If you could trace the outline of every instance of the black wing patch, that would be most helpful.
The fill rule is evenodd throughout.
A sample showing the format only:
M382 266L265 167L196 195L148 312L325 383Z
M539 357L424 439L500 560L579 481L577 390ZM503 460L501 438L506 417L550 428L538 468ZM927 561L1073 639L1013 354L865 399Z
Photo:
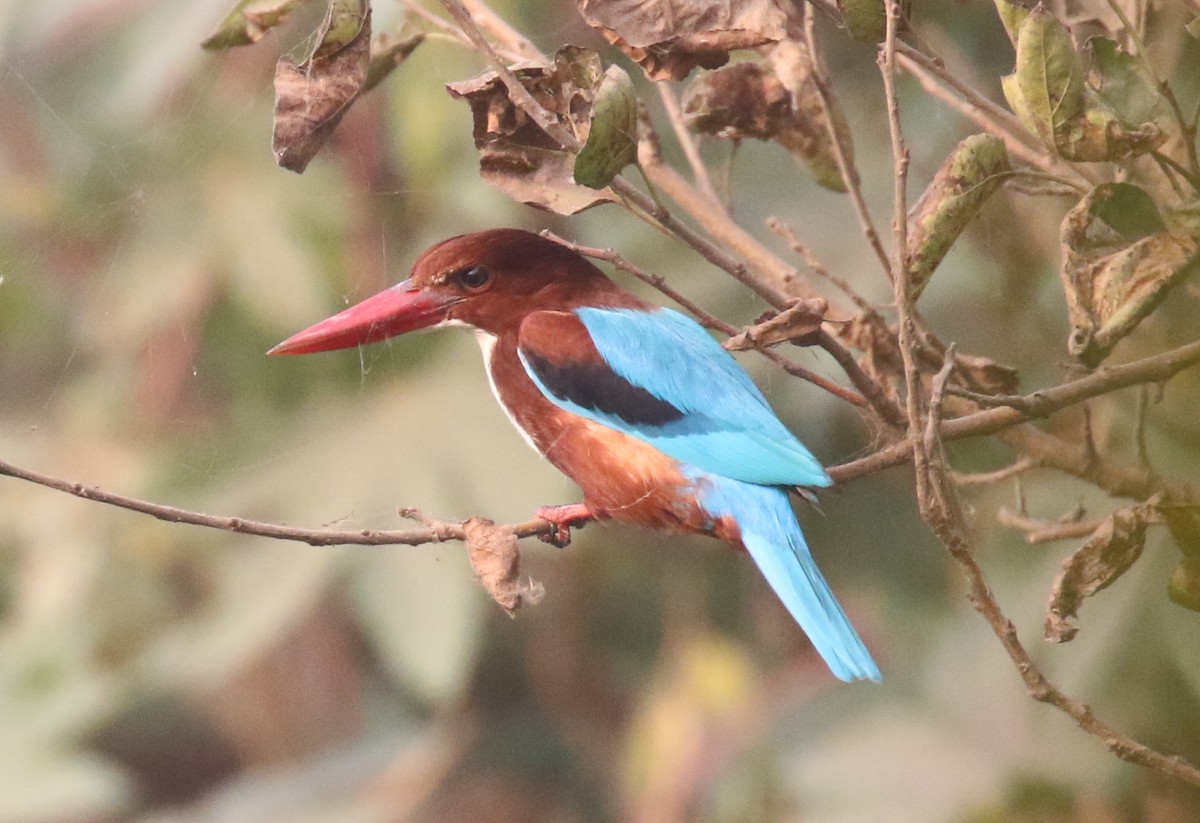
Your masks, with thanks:
M682 419L685 414L672 404L655 396L647 390L628 381L606 365L576 362L559 364L526 349L523 353L527 364L548 391L561 400L568 401L588 410L615 416L632 425L660 426Z

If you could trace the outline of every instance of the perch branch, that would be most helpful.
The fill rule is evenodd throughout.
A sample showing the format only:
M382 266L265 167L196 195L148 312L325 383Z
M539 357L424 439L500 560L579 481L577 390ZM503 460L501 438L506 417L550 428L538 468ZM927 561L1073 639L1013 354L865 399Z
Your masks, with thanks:
M67 481L16 466L0 459L0 475L23 480L85 499L142 513L166 522L188 524L243 534L302 542L315 546L350 545L417 545L452 540L461 541L466 539L463 523L425 521L423 527L403 530L336 530L300 528L233 517L217 516L150 502L106 491L80 483ZM547 521L537 518L510 527L518 537L550 535L556 528Z

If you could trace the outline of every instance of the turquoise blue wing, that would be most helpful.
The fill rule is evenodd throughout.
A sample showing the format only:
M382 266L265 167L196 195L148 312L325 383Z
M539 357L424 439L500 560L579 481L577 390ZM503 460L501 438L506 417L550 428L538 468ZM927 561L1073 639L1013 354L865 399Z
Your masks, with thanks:
M523 366L540 391L560 407L644 441L681 462L721 476L756 484L825 487L832 483L819 463L776 417L762 394L734 359L701 326L680 313L667 309L586 308L570 312L540 312L530 315L522 325L518 350Z

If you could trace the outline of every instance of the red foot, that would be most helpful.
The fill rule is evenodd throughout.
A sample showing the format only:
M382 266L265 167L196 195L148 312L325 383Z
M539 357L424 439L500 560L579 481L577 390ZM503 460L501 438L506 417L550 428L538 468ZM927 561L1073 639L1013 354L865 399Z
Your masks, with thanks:
M570 528L575 527L581 527L595 518L595 513L584 503L538 507L533 516L546 520L555 526L555 530L546 535L538 535L543 541L560 548L567 546L571 540Z

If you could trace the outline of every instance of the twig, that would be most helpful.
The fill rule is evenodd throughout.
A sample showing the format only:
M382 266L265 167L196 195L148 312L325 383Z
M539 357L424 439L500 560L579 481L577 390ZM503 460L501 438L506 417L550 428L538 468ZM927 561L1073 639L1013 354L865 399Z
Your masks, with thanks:
M970 598L976 610L982 614L1008 654L1032 698L1057 708L1071 717L1082 730L1098 738L1104 747L1121 759L1156 770L1194 785L1200 785L1200 769L1179 756L1169 756L1152 749L1121 733L1097 717L1089 706L1068 696L1050 682L1035 664L1020 641L1014 625L1004 614L994 596L983 572L974 559L961 522L951 518L935 518L930 524L958 563L970 585Z
M462 0L463 5L480 28L488 33L518 59L537 60L546 60L545 55L533 43L493 10L482 0Z
M448 523L421 518L424 528L401 530L333 530L300 528L240 518L219 516L196 512L104 491L98 488L64 480L19 467L0 459L0 474L30 482L84 499L143 513L166 522L187 524L237 533L301 542L316 546L349 545L419 545L450 540L460 541L467 539L462 522ZM519 537L551 535L556 527L541 518L511 525L513 532ZM403 516L412 517L416 510L406 509Z
M545 230L540 234L582 255L604 261L652 286L691 314L701 325L730 337L739 334L742 330L710 313L674 289L660 276L649 273L631 263L614 250L582 246ZM868 406L868 401L862 395L849 390L769 349L755 349L789 373L807 381L848 402L861 407Z
M401 4L412 14L418 17L454 40L459 44L466 47L471 47L471 42L460 29L448 21L427 9L417 0L400 0Z
M738 261L704 236L693 231L676 220L664 209L655 216L663 227L681 239L707 259L750 288L775 308L784 308L792 298L799 297L809 299L821 296L819 291L807 282L801 273L765 248L760 242L730 218L722 207L718 207L696 189L676 170L662 161L656 149L644 141L639 148L639 162L646 177L659 191L664 193L700 225L702 229L724 246L744 258L745 262ZM619 177L612 182L615 190L620 183L628 184Z
M1039 407L1043 401L1040 392L1034 392L1029 395L997 395L985 394L969 390L959 386L949 385L947 389L947 393L970 401L984 408L1011 407L1033 417L1040 416Z
M906 192L909 155L903 137L895 85L896 73L895 60L896 30L901 20L901 11L896 0L886 0L886 37L877 60L883 80L893 163L893 181L892 254L890 264L891 278L898 314L898 339L905 377L905 406L908 430L919 488L928 456L925 449L921 421L923 410L920 375L915 355L919 340L913 312L912 285L907 256L908 240L907 196Z
M698 147L697 140L685 124L679 102L670 86L664 80L655 84L677 140L691 168L695 181L701 192L711 199L716 205L723 202L716 192Z
M1009 406L984 410L943 421L939 427L939 438L944 441L988 435L1010 429L1037 417L1042 417L1085 400L1137 384L1164 382L1179 372L1200 362L1200 340L1166 352L1121 365L1103 367L1082 378L1035 392L1038 397L1035 415ZM1087 456L1081 446L1077 452L1051 444L1071 445L1057 437L1023 426L1009 434L1014 444L1038 464L1062 469L1082 477ZM830 474L839 482L871 474L883 468L902 464L911 458L911 442L901 441L867 456L830 469ZM1109 478L1109 482L1097 484L1118 496L1147 497L1131 491L1142 488L1145 483L1131 476ZM1145 472L1137 474L1140 479L1149 475ZM1033 403L1033 395L1025 397Z
M997 513L997 520L1001 525L1024 532L1027 544L1034 545L1061 540L1088 537L1093 534L1103 521L1096 520L1063 519L1048 521L1040 520L1012 510L1002 506Z
M889 425L898 428L903 428L905 419L903 413L880 385L863 370L849 350L823 328L817 338L817 344L838 362L850 381L862 394L883 421Z
M861 180L841 134L836 127L832 88L817 47L815 33L815 16L810 13L804 16L804 34L813 67L813 80L819 96L830 141L839 170L859 219L864 236L880 261L887 276L892 279L895 273L872 220L862 193Z
M499 56L496 50L485 38L469 12L460 0L439 0L493 69L504 84L511 100L529 116L538 126L563 147L575 153L583 147L581 141L561 125L553 114L540 105Z
M782 238L796 253L800 254L811 271L817 276L827 281L844 293L856 307L865 312L873 310L871 305L841 277L832 273L815 254L809 246L801 241L790 226L777 216L769 216L766 221L768 228Z
M926 453L933 453L938 444L938 428L942 419L943 403L948 382L955 368L956 344L952 343L946 348L942 367L932 382L929 404L929 410L924 435L924 445Z
M978 486L994 484L1017 476L1024 472L1036 467L1035 461L1024 457L1003 468L989 472L967 473L950 471L950 476L954 483L960 486Z

